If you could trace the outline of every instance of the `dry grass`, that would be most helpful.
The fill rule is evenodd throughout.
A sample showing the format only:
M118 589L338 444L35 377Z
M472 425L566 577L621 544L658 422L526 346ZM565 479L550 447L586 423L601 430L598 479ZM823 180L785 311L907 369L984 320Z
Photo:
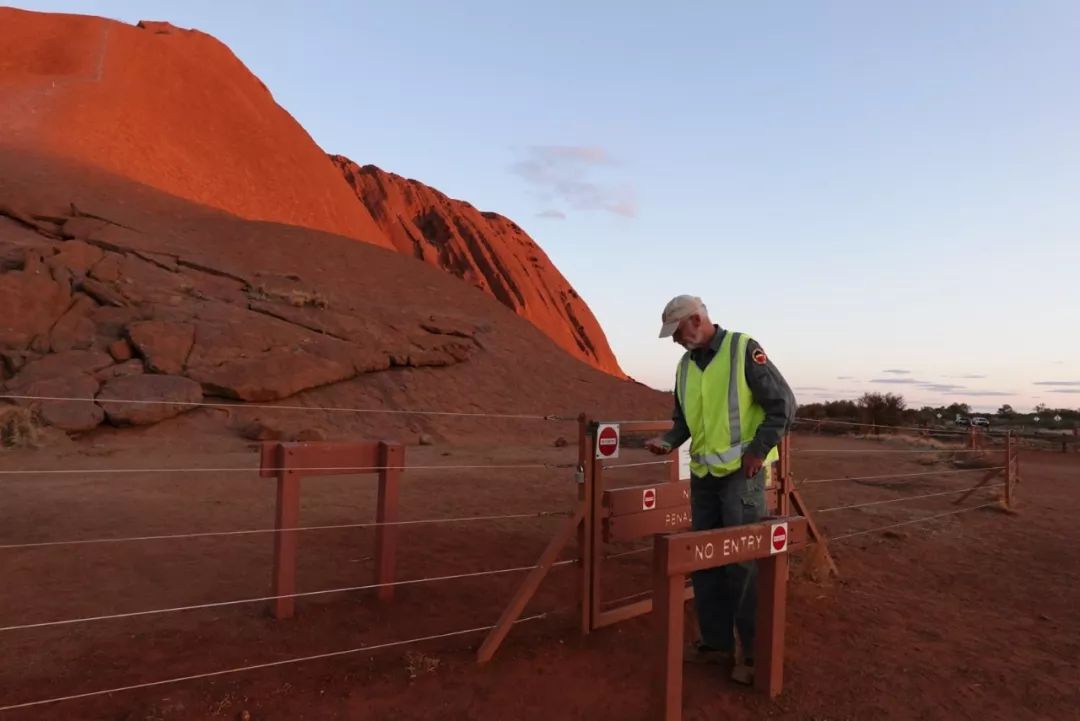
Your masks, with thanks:
M37 446L41 438L41 430L31 410L27 408L12 406L0 407L0 447L7 448L32 448Z
M424 673L432 673L437 670L441 662L439 658L418 652L410 651L405 655L406 667L410 679L415 679L420 675Z
M881 443L885 445L903 448L938 450L948 451L960 448L963 437L958 435L956 442L945 442L936 438L906 434L883 434L879 435L867 434L848 434L850 438Z

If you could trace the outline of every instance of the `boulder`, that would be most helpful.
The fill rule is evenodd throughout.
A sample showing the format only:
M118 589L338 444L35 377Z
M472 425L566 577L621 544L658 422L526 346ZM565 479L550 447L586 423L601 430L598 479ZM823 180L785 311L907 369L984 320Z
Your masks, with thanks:
M103 382L115 378L126 376L141 374L144 372L143 362L137 359L132 359L97 371L94 375L96 379Z
M110 344L107 349L110 355L118 362L124 362L132 359L134 354L131 346L127 340L122 338Z
M53 352L60 352L69 350L90 348L93 343L96 330L94 323L89 319L88 314L97 305L92 299L85 295L77 294L73 303L66 313L54 325L50 334L50 347Z
M91 268L89 273L91 277L105 283L117 282L120 278L120 269L123 256L116 253L106 252L102 260Z
M199 384L187 378L176 376L139 374L119 377L106 381L97 397L110 422L115 425L150 425L181 414L196 407L188 404L200 402L203 396ZM137 403L117 402L111 401L138 401Z
M70 291L68 287L55 281L44 267L36 265L32 268L28 261L27 269L21 272L8 272L0 275L0 349L25 350L37 336L48 338L49 331L56 322L67 310L70 304Z
M271 401L284 398L304 390L345 380L357 374L352 364L318 356L302 351L294 351L278 348L251 358L238 358L215 366L189 367L187 374L201 384L208 395L215 395L247 401Z
M103 305L118 307L124 307L130 304L125 296L114 288L100 281L90 278L86 278L78 284L79 289L87 294Z
M50 354L26 363L21 370L8 384L8 388L22 390L39 381L82 374L90 375L114 363L108 354L94 350L73 350L63 352Z
M268 424L258 419L252 421L240 424L236 429L240 436L249 440L258 441L279 441L286 440L288 435L285 431L281 429Z
M175 375L182 373L194 342L195 329L193 325L166 321L151 320L132 323L127 328L128 338L140 356L145 359L147 368L152 372Z
M26 395L49 397L81 399L86 400L56 401L35 401L31 403L38 408L38 415L44 423L68 432L82 432L92 430L102 423L105 417L103 409L93 401L100 383L88 374L79 373L38 381L29 385L25 390Z
M104 258L104 251L81 240L72 240L63 244L57 254L46 260L46 264L51 267L62 266L67 268L77 275L86 275L88 271Z

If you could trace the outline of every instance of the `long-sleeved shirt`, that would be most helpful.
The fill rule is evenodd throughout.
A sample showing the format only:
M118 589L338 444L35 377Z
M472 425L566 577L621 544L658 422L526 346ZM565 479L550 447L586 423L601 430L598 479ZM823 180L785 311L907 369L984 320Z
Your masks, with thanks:
M755 400L764 410L766 415L745 452L763 459L769 451L777 445L795 419L796 400L790 386L756 341L751 338L746 346L745 377ZM674 394L673 428L663 437L674 449L686 442L691 436L678 396ZM690 351L691 359L703 371L716 355L728 331L715 325L716 332L708 347ZM755 358L764 358L764 363L758 362Z

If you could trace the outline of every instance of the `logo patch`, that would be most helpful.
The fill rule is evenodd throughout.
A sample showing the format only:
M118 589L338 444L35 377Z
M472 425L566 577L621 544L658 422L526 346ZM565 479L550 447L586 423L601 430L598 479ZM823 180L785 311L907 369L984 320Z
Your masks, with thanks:
M752 356L752 360L756 363L762 365L766 364L767 360L767 357L764 351L760 348L753 350Z

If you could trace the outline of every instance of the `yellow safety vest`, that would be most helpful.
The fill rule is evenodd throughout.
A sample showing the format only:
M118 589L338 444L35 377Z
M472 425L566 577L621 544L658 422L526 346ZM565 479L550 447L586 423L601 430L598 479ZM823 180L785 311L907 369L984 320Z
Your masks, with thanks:
M699 478L710 472L713 476L725 476L739 469L743 452L753 439L758 427L765 419L765 411L755 400L746 380L745 369L746 348L750 339L748 335L729 331L725 335L717 352L703 372L693 360L689 352L685 353L678 367L676 393L691 434L690 471ZM765 459L766 468L780 456L775 446L768 453Z

